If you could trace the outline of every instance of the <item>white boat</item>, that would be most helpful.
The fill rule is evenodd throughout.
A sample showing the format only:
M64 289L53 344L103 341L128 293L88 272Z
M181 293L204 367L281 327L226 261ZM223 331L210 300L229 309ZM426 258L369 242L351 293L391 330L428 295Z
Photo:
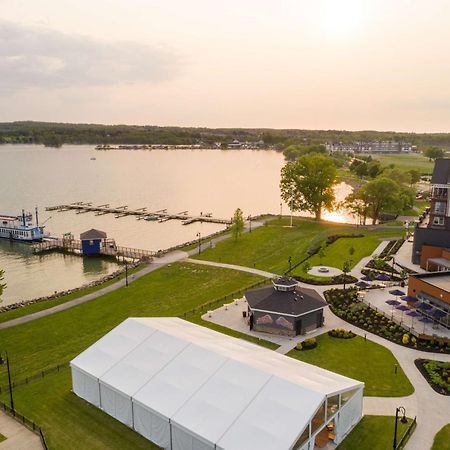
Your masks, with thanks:
M32 216L29 212L27 215L23 209L22 214L18 216L6 215L0 214L0 238L22 241L26 242L41 241L44 236L44 227L38 225L38 213L36 209L36 225L32 221Z

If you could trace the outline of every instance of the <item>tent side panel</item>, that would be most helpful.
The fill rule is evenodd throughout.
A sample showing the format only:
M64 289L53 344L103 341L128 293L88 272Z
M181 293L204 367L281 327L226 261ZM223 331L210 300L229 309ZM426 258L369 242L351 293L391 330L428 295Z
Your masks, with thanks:
M133 420L133 416L131 398L125 395L119 393L111 389L107 386L101 383L100 384L100 388L102 404L101 406L104 411L116 419L128 426L132 428Z
M74 393L78 396L82 398L95 406L100 407L99 383L98 379L84 372L77 369L77 368L73 366L71 367L72 375L72 384Z
M170 449L170 426L169 421L164 419L145 408L133 402L134 429L140 434L160 447L166 449Z
M339 413L339 417L337 423L336 438L336 442L338 445L351 430L362 418L363 400L363 388L360 388L352 397L341 409Z
M179 428L172 424L172 450L214 450L214 445L209 445L199 440L194 436Z

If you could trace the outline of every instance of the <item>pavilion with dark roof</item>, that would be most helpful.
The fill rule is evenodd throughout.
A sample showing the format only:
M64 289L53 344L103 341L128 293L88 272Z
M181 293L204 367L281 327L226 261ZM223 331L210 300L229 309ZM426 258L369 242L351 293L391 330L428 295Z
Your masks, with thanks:
M248 305L250 329L280 335L294 336L306 333L322 326L324 322L323 315L323 309L327 304L317 292L313 289L299 287L296 280L286 277L281 277L272 280L272 286L246 291L244 295Z
M82 254L86 256L99 255L101 251L101 247L105 245L105 243L107 236L105 232L95 229L91 229L87 231L80 234L81 245L82 249Z

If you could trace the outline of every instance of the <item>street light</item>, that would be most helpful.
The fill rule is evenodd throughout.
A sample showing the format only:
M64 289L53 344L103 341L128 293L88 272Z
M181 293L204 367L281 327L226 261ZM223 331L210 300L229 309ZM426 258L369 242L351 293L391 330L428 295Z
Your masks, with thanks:
M248 216L249 224L249 233L251 233L252 229L252 225L251 221L252 219L251 215Z
M125 261L125 276L126 286L127 288L129 284L128 281L128 264L126 260Z
M288 258L289 268L289 272L291 272L292 258L290 255Z
M202 253L201 252L201 235L199 231L196 235L198 239L199 244L198 245L198 254Z
M400 411L402 414L401 422L404 424L408 423L406 416L406 412L405 407L401 406L396 408L395 423L394 434L393 445L393 449L396 450L397 448L397 433L398 417Z
M11 378L9 360L8 354L6 351L6 361L8 376L9 389L10 397L10 406L13 413L15 412L14 405L12 387ZM0 365L6 364L5 363L5 361L1 355L0 356Z

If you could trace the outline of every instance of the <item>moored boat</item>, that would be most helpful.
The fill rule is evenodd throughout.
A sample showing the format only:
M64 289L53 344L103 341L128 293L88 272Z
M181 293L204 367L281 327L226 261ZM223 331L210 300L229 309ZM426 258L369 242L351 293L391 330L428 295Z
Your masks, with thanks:
M26 213L22 209L22 214L17 216L0 214L0 238L22 241L26 242L41 241L44 236L44 227L39 225L38 220L38 212L36 208L36 222L34 225L32 214Z

